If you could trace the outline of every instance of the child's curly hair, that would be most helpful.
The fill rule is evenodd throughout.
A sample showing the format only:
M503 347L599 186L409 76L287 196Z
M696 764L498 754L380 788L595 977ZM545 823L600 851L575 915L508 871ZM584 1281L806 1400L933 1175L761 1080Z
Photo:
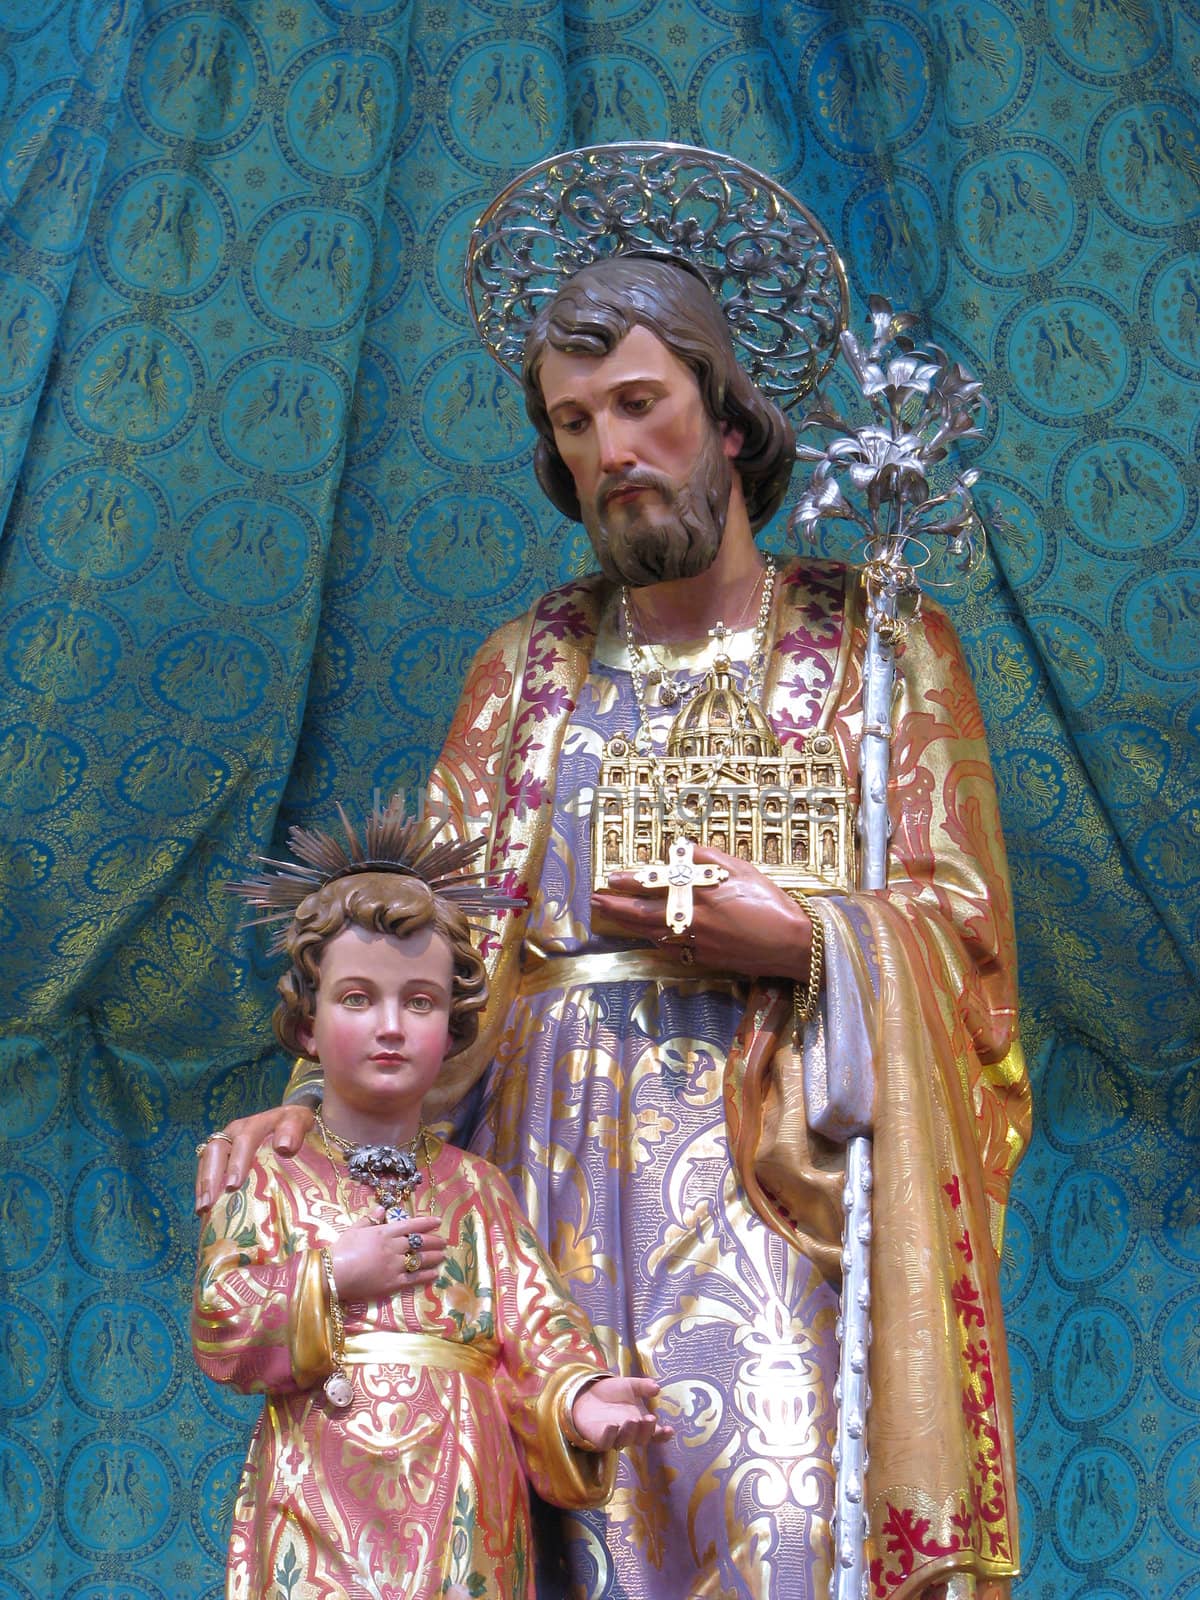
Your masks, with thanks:
M474 945L468 921L453 902L437 895L421 879L395 872L365 872L338 877L309 895L298 905L283 942L293 965L278 983L279 1000L272 1019L275 1033L285 1050L309 1057L299 1035L313 1023L322 956L328 942L349 925L402 938L430 926L447 940L452 955L453 981L449 1021L451 1045L447 1055L455 1055L474 1041L488 992L485 965Z

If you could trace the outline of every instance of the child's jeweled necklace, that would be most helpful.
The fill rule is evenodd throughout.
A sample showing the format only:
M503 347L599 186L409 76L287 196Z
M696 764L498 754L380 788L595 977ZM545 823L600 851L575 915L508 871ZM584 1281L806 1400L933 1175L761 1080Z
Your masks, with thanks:
M384 1207L387 1222L407 1220L413 1215L411 1202L414 1191L425 1181L418 1167L418 1150L422 1151L429 1180L429 1202L431 1206L434 1183L427 1131L422 1127L404 1149L384 1144L356 1144L341 1137L329 1129L319 1108L316 1112L316 1122L328 1158L334 1169L340 1204L349 1215L350 1209L341 1174L341 1164L333 1160L331 1145L337 1148L345 1158L346 1170L351 1178L372 1188L376 1202Z

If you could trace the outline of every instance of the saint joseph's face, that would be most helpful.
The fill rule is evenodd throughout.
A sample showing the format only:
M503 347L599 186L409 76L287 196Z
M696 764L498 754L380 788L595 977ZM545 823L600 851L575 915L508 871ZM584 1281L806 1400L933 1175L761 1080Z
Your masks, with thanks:
M699 574L710 567L720 547L733 479L732 461L742 446L742 436L734 430L720 431L708 415L694 373L645 327L638 324L607 355L599 357L547 348L537 375L558 450L574 480L584 523L603 573L611 579L638 587Z

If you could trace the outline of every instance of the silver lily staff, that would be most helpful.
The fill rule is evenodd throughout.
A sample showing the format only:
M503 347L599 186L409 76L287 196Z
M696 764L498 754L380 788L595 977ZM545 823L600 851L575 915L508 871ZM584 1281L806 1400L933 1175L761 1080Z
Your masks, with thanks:
M981 436L977 418L985 404L980 384L941 350L918 351L907 332L918 320L881 297L870 297L871 341L866 352L848 329L841 334L841 351L874 420L859 427L820 405L803 424L835 433L824 449L798 444L797 458L815 463L809 488L790 515L790 531L809 536L823 518L847 520L860 529L865 571L868 632L864 676L860 806L861 888L885 889L890 825L887 802L896 647L920 612L918 572L937 560L963 579L984 555L984 529L972 502L971 487L979 475L973 468L952 477L941 492L931 491L930 477L957 441ZM870 1317L871 1139L865 1130L847 1139L839 1380L832 1600L865 1600L869 1589L866 1564Z

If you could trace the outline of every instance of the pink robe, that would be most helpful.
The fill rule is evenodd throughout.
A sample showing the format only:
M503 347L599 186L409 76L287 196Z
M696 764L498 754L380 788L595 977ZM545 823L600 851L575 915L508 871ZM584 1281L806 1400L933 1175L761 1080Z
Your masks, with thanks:
M291 1600L417 1600L448 1595L527 1600L533 1594L526 1475L544 1498L572 1509L601 1504L611 1487L613 1458L577 1452L563 1438L559 1408L585 1375L606 1370L585 1318L563 1288L499 1172L484 1160L431 1139L433 1177L416 1190L416 1210L435 1212L450 1247L437 1284L378 1302L345 1305L346 1371L355 1387L352 1407L338 1411L325 1397L332 1333L328 1290L319 1253L371 1204L371 1191L341 1175L352 1215L342 1210L333 1168L315 1134L294 1159L264 1151L242 1189L223 1195L204 1223L193 1311L195 1357L209 1377L267 1397L250 1445L234 1509L226 1590L229 1600L285 1595Z

